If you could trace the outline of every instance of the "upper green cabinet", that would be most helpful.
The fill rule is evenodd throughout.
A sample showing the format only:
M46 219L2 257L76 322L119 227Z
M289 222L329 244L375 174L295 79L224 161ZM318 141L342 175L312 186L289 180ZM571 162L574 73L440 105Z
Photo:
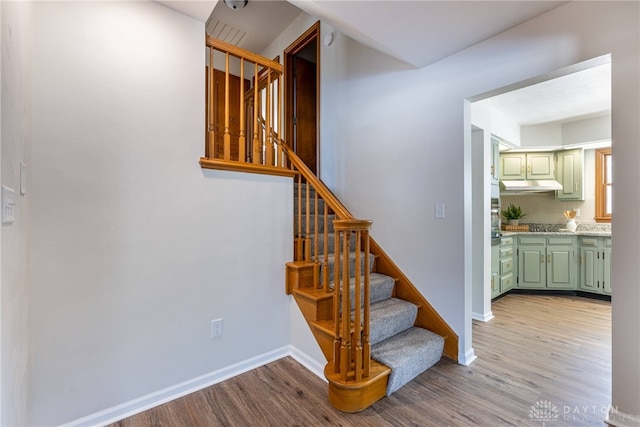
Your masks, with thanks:
M499 140L492 136L491 139L491 166L490 170L491 176L491 185L498 185L499 181L499 160L500 156L499 149Z
M556 199L561 200L584 200L584 175L583 171L584 153L583 149L575 149L573 150L560 151L555 153L556 169L556 179L562 184L563 189L556 192Z
M505 153L500 155L500 163L499 167L500 175L500 179L507 180L544 179L555 179L555 168L554 153L548 152L534 152L532 153Z

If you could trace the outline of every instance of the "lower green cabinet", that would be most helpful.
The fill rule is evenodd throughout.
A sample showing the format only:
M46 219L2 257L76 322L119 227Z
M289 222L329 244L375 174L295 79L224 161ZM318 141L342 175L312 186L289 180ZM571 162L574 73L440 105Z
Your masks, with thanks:
M492 259L491 268L491 298L494 298L500 294L500 288L499 267L500 263L499 256L499 251L500 247L498 245L494 245L491 252L492 254L491 261Z
M610 277L611 250L611 237L579 237L580 259L580 281L579 288L584 291L605 294L611 294L612 290Z
M552 289L573 290L577 289L575 253L575 236L556 236L552 237L538 236L519 236L517 254L518 260L518 272L517 287L523 289Z

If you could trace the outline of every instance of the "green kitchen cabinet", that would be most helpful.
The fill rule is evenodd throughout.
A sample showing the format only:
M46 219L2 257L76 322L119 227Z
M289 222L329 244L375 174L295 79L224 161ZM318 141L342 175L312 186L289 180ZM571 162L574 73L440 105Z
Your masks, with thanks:
M500 159L499 146L499 140L492 136L491 139L491 166L490 170L491 174L491 185L498 185L500 176L499 173L499 163Z
M500 280L499 269L500 261L499 257L500 245L493 245L491 252L491 298L497 297L500 293Z
M575 258L575 247L571 244L563 244L564 238L548 238L546 251L547 257L547 288L572 290L576 288L577 281L576 278L577 272Z
M500 178L504 180L546 179L555 179L555 166L554 153L550 152L531 152L527 153L504 153L500 155L500 161L499 166Z
M517 251L518 261L518 274L517 287L529 289L544 289L546 286L546 252L545 237L541 236L518 237L518 247Z
M556 191L556 200L584 200L584 174L583 170L584 158L584 151L580 149L560 151L555 153L556 171L556 180L562 184L563 189Z
M579 237L580 255L580 283L579 288L583 291L604 294L611 294L612 290L610 269L611 257L611 237Z
M536 236L520 236L518 240L517 254L518 258L518 272L517 287L523 289L552 289L575 290L577 285L575 236L556 236L552 237Z
M515 280L514 277L515 255L514 248L514 241L513 237L502 237L500 247L500 263L499 267L500 279L500 294L507 292L513 288Z

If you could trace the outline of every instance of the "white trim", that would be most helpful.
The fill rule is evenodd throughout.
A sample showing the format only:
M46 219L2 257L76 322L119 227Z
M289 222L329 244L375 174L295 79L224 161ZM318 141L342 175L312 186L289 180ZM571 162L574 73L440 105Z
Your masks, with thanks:
M465 353L461 355L459 355L459 358L458 363L465 366L469 366L471 363L477 359L477 355L476 357L473 347Z
M289 355L294 359L300 363L307 369L323 380L323 381L328 382L324 375L324 370L325 366L320 363L295 347L290 346L290 350Z
M611 406L606 420L605 421L608 425L619 427L640 427L640 416L636 415L631 415L618 411L617 407Z
M490 310L489 312L482 314L472 312L472 319L484 322L488 322L494 318L494 316Z
M184 396L262 366L287 356L291 356L297 359L302 353L296 350L295 356L291 346L285 346L274 350L234 364L229 366L146 395L141 397L86 416L62 425L61 427L90 426L104 426ZM301 362L306 368L308 362Z

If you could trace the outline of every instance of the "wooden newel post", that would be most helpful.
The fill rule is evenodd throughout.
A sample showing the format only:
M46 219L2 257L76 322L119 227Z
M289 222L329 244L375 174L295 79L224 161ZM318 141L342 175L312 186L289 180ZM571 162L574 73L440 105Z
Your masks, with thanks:
M343 380L350 378L358 380L368 376L370 372L369 313L370 304L369 275L371 269L369 257L369 231L373 222L369 220L347 219L334 221L335 241L334 283L335 288L334 301L335 334L334 349L334 366L335 372L339 372ZM351 239L355 239L355 272L351 274L350 252L351 246ZM354 286L353 301L351 301L351 275L354 275Z

